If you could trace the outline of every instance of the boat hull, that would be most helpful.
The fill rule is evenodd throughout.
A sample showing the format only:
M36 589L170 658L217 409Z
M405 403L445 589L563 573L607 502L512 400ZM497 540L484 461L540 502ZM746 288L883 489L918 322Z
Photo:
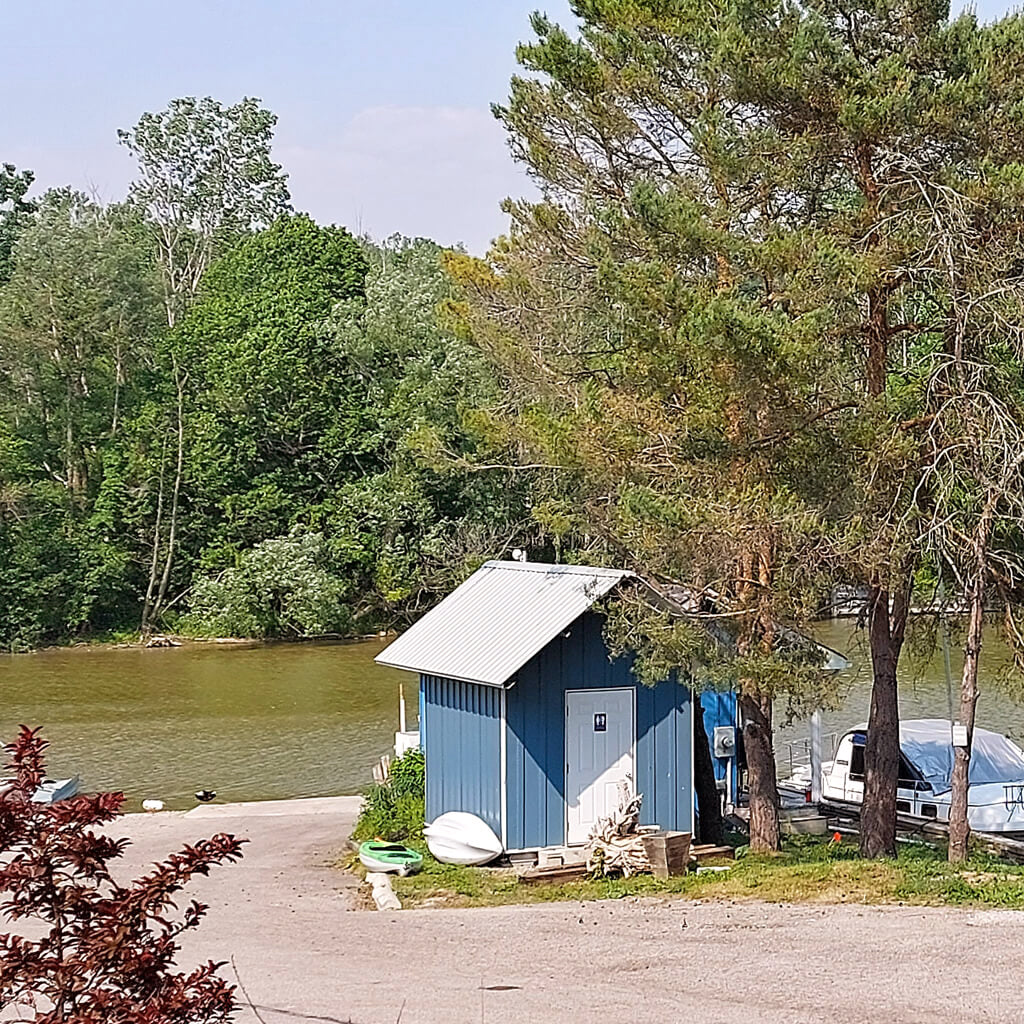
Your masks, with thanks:
M946 720L912 719L900 723L900 781L896 796L897 818L906 827L919 828L932 824L948 827L951 801L950 776L955 751L951 744L952 726ZM1003 735L976 728L968 798L968 824L974 832L1010 837L1024 832L1024 751ZM833 760L821 764L821 796L823 805L859 813L864 793L866 726L858 726L841 737ZM802 766L787 780L779 781L780 797L794 803L811 796L810 766Z
M436 819L423 830L431 854L442 863L471 866L486 864L502 854L504 845L485 822L477 816L464 812L447 812Z
M359 860L368 871L384 873L392 873L405 877L419 870L422 866L422 856L416 852L399 844L391 844L371 841L361 844L359 852Z
M80 786L80 776L75 776L71 778L58 780L45 780L35 791L32 798L33 802L38 803L49 804L68 799L77 793ZM12 786L14 779L0 779L0 792Z

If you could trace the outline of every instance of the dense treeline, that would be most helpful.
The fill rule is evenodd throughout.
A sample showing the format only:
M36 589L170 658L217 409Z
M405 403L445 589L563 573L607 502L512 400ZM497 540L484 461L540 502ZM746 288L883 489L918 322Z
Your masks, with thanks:
M438 311L452 296L436 244L395 238L379 246L289 211L284 176L268 159L273 118L251 100L227 109L211 101L182 100L123 135L140 159L140 177L125 202L104 206L73 190L55 190L29 202L30 175L5 166L0 191L0 644L11 650L113 631L160 629L253 636L347 633L403 620L427 603L471 562L527 527L523 487L505 472L469 469L490 443L471 417L494 394L494 378L480 353L443 326ZM248 153L236 178L202 168L211 135L217 145ZM163 166L194 159L195 175L183 183Z

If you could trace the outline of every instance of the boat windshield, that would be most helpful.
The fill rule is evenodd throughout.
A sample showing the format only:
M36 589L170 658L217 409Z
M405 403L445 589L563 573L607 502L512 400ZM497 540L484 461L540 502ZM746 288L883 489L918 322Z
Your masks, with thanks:
M951 726L947 720L907 720L900 724L900 745L908 760L919 770L925 781L930 783L936 794L950 790L954 749L952 745ZM978 785L1024 781L1024 754L1018 746L1002 734L975 728L970 767L970 785Z

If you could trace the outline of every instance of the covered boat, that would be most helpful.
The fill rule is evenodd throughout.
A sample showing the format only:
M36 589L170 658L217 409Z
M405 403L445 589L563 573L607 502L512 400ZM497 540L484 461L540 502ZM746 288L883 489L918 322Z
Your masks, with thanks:
M922 821L949 822L951 780L954 757L952 722L942 719L913 719L900 722L900 746L901 750L897 796L897 812L901 817ZM1007 834L1024 833L1024 751L1005 735L975 727L973 738L968 791L968 816L970 827L975 831ZM822 765L822 801L834 805L858 806L863 800L866 726L858 726L845 734L839 742L834 760Z
M442 814L423 829L429 851L439 862L463 865L481 865L493 860L503 852L503 845L492 829L480 818L470 813L455 811Z

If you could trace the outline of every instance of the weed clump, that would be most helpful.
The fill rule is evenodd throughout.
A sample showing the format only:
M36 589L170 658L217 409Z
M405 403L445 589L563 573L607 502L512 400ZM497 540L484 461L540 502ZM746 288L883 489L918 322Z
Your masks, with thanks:
M392 842L422 840L425 814L425 758L419 748L408 751L391 763L389 776L385 783L374 786L366 793L362 810L353 833L354 838L361 840L377 838Z

